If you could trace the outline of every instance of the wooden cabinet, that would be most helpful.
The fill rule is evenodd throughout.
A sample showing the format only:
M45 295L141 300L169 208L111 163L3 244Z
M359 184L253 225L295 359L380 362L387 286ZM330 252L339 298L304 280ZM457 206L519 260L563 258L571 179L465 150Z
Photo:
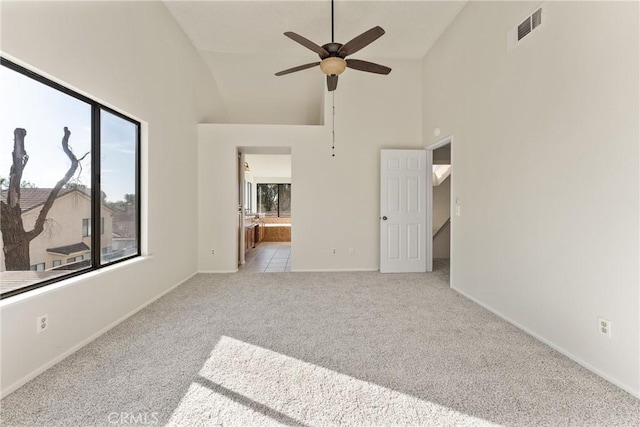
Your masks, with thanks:
M256 244L257 244L263 241L265 232L265 226L262 222L258 224L256 228Z
M247 251L250 249L255 247L255 225L251 225L249 226L245 226L245 251Z
M258 243L260 243L260 225L258 224L256 224L254 228L253 226L253 247L255 248Z
M252 249L264 239L265 229L264 223L253 223L255 224L245 225L245 253Z

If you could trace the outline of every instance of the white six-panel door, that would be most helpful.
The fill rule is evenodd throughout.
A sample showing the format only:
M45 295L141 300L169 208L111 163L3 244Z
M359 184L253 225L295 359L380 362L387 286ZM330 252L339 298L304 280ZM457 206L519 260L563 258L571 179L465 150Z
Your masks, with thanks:
M384 273L407 272L426 272L426 256L425 252L427 232L426 227L426 150L381 150L381 172L380 243L380 272Z

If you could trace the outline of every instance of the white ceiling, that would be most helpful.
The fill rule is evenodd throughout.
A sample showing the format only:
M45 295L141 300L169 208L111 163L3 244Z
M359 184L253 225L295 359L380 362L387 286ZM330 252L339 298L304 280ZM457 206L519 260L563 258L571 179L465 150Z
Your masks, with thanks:
M331 41L331 4L329 0L283 1L222 1L164 1L167 7L211 68L229 112L231 122L242 123L316 124L320 123L325 80L319 70L311 69L280 77L273 76L277 71L318 60L318 55L282 35L286 31L293 31L321 45ZM385 59L421 59L463 7L466 1L351 1L336 0L335 5L335 40L342 43L379 24L387 33L353 57L383 63Z
M250 172L255 178L291 178L291 155L263 154L245 154L245 162L249 164Z

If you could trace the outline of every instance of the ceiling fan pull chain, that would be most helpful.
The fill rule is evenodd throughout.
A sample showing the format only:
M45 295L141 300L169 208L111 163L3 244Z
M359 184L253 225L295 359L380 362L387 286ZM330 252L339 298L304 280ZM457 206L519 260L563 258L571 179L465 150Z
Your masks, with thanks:
M332 157L335 157L335 92L332 92Z

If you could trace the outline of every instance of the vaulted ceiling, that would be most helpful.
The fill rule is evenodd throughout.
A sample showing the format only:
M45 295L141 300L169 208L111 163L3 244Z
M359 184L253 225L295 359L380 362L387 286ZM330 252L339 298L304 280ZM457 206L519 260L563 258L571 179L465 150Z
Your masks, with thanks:
M282 35L286 31L293 31L321 45L331 41L331 2L327 0L319 1L164 1L167 7L210 67L229 113L229 120L235 123L284 124L320 124L325 81L319 67L279 77L273 75L277 71L318 60L318 55ZM349 1L337 0L335 4L335 41L343 43L378 24L386 30L385 35L352 57L385 64L385 60L401 59L420 60L463 7L466 1ZM384 84L384 77L378 76L374 84Z

